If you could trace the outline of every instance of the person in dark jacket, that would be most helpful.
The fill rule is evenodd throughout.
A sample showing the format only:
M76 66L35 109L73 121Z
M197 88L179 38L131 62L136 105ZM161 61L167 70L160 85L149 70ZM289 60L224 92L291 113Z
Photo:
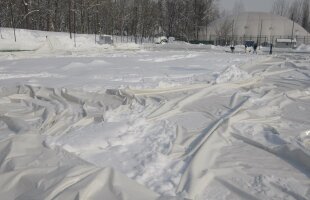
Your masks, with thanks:
M269 53L271 56L273 48L273 44L270 44L270 51Z
M253 46L254 52L253 53L257 54L257 50L258 44L256 43L255 42Z
M232 45L230 48L232 53L234 53L235 47Z

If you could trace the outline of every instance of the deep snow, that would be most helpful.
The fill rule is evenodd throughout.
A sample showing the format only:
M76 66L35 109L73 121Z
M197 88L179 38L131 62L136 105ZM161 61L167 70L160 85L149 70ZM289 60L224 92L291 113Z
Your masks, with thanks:
M0 190L1 198L10 199L106 199L185 199L310 199L310 193L310 61L310 54L280 54L272 56L262 54L226 53L222 48L189 45L180 43L160 46L149 44L143 47L128 43L125 48L119 50L117 44L113 47L96 45L90 50L85 42L75 49L67 35L49 33L48 38L57 38L58 50L54 41L48 48L43 46L35 51L0 53ZM45 32L24 33L24 38L30 38L29 46L39 43L46 44ZM78 36L86 41L89 36ZM63 42L70 45L62 47ZM25 46L19 42L15 45Z

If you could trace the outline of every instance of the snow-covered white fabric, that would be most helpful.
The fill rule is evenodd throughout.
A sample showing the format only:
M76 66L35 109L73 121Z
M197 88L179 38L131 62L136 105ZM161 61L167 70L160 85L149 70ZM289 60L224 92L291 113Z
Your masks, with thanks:
M209 47L203 50L191 45L183 44L184 51L177 51L170 44L157 46L152 50L141 49L137 51L130 50L116 51L112 49L104 51L69 50L62 51L0 52L0 199L107 199L111 200L152 199L176 200L191 199L309 199L310 143L310 78L309 54L299 53L284 53L272 56L262 54L227 53L221 48ZM60 41L67 39L58 36Z

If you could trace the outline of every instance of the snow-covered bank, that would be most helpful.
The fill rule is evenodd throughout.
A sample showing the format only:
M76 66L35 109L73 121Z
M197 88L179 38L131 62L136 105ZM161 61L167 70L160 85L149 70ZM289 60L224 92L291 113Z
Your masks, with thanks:
M300 51L310 52L310 45L306 45L302 44L303 45L297 46L299 47L295 50Z
M36 54L60 54L74 52L94 53L99 51L112 50L137 50L141 46L132 42L116 42L112 45L104 44L98 44L99 36L91 34L75 34L77 35L72 34L72 38L71 39L69 33L61 33L41 31L37 31L20 29L16 29L16 35L17 41L15 42L13 30L9 28L1 28L0 45L0 51L35 51Z

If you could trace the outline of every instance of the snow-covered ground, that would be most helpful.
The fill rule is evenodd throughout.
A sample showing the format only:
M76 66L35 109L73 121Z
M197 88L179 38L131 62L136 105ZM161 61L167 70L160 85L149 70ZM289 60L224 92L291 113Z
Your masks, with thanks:
M67 35L49 33L48 42L44 32L32 32L20 30L28 40L24 40L34 51L0 53L0 199L170 199L310 199L310 55L303 53L283 53L272 56L266 55L262 52L258 55L239 53L226 53L225 49L211 46L181 44L151 45L140 46L132 44L110 46L90 45L91 36L78 35L80 43L76 49ZM2 31L4 39L0 39L0 48L7 48L11 36ZM25 47L21 42L16 42L18 48Z

